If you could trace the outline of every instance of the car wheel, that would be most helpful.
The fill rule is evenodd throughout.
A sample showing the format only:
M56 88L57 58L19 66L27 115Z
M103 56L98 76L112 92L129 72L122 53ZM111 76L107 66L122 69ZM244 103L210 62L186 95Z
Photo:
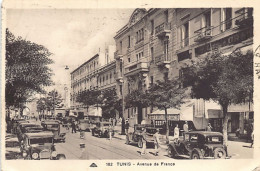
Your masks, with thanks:
M226 151L222 148L216 148L214 151L214 158L217 159L221 159L226 158Z
M31 159L30 155L27 156L23 159L26 160L32 160L32 157Z
M175 153L173 147L169 146L168 145L168 150L167 151L168 157L173 158L175 157Z
M139 139L138 142L138 147L141 148L142 148L143 144L141 139Z
M59 154L57 157L58 160L65 160L66 158L64 154Z
M203 158L202 154L200 150L195 148L191 154L191 159L202 159Z

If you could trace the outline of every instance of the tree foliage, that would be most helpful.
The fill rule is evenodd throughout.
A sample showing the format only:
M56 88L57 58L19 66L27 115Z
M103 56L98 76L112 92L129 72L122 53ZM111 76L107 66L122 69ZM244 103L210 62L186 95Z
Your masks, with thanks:
M150 102L148 98L147 99L147 95L146 92L145 92L141 90L133 90L132 92L126 95L125 100L126 106L125 106L126 108L137 107L143 107L141 108L147 107L149 106L149 102Z
M82 103L88 108L89 106L101 104L102 100L100 99L101 93L101 91L99 90L86 90L81 92L77 95L76 100L76 101Z
M51 77L51 70L48 65L54 62L49 58L51 54L48 49L43 46L24 39L20 37L16 38L7 28L6 33L6 65L5 70L6 78L5 76L6 87L5 91L6 97L6 106L9 107L13 106L15 107L19 107L21 103L25 103L28 98L34 93L40 93L44 92L44 86L48 86L52 84Z
M237 50L227 56L220 53L218 53L208 56L204 59L192 62L191 66L188 67L185 76L184 74L185 79L189 80L192 86L192 96L196 98L202 98L207 100L212 99L219 103L222 107L224 118L223 128L224 138L225 145L227 141L227 124L228 120L227 113L227 109L230 104L235 103L235 104L242 103L248 101L252 102L253 98L253 52L249 51L245 54L241 53L241 51Z

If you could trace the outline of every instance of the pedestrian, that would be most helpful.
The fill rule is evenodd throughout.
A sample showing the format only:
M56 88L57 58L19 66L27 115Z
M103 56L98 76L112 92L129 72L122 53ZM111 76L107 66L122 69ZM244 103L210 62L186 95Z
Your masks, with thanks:
M160 143L159 136L159 129L156 129L156 131L154 135L153 136L155 150L155 154L153 155L158 156L159 150L159 141Z
M254 131L252 131L251 136L251 146L250 146L252 149L254 142Z
M72 128L72 133L75 132L76 134L76 125L74 120L73 119L71 124Z
M183 126L183 130L184 132L188 132L189 131L188 126L188 124L186 120L185 123Z
M111 123L109 126L108 132L109 130L109 140L112 140L112 135L113 129Z
M126 120L125 127L126 140L126 144L129 144L129 133L128 135L129 128L129 124L128 120Z
M141 135L142 142L142 146L141 155L145 155L146 153L146 145L147 141L146 136L146 130L144 127L142 130L142 135L141 133L142 137Z
M176 124L174 130L174 135L173 140L174 142L178 142L179 138L179 131L178 124Z
M206 126L206 131L212 132L210 131L212 131L212 127L210 123L209 122L207 128Z

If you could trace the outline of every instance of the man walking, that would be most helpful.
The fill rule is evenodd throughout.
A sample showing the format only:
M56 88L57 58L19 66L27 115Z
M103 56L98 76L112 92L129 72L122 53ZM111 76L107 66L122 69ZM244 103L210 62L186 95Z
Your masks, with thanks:
M129 144L129 134L128 136L129 124L127 119L125 125L126 141L126 144Z
M159 129L156 129L156 131L154 135L153 136L155 150L155 154L153 155L158 156L159 150L159 141L160 143L159 136Z
M146 153L146 141L147 143L146 136L146 130L144 127L142 130L142 146L141 155L145 155Z
M76 126L75 121L72 121L72 126L71 124L72 128L72 133L75 132L76 134Z
M188 124L186 120L185 123L183 126L183 130L184 132L188 132L189 131L188 126Z
M179 138L179 130L178 125L177 123L174 129L174 135L173 140L174 142L178 142Z

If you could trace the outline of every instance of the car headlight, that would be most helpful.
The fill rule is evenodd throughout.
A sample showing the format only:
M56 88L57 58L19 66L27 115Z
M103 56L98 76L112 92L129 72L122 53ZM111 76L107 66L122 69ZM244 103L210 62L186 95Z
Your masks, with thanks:
M38 156L38 152L37 154L36 152L32 154L32 158L35 159L37 159L39 155Z
M25 157L27 156L27 152L25 151L23 151L22 156Z
M56 157L57 156L57 152L55 151L53 151L51 155L52 157Z

